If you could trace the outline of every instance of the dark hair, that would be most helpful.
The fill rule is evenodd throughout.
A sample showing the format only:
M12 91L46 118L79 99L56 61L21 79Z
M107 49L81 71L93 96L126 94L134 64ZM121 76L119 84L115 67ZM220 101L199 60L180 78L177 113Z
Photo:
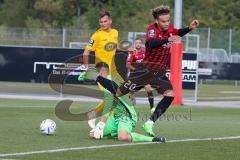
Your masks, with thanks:
M164 15L168 15L170 12L170 7L169 6L161 5L157 7L152 10L152 14L154 18L154 19L158 19L160 17L158 16Z
M100 11L98 15L99 19L105 16L109 16L107 17L111 18L111 16L110 12L106 11Z
M109 67L107 63L103 62L98 62L100 63L97 63L95 67L97 68L95 69L99 69L98 70L102 68L103 67L108 69L109 71Z

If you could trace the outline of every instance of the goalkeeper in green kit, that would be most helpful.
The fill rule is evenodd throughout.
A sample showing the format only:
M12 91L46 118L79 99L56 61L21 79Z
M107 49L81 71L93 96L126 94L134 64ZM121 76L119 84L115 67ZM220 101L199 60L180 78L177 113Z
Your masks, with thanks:
M89 137L95 139L100 139L105 137L110 138L118 138L116 139L120 141L135 142L165 142L165 138L161 136L153 137L147 136L133 132L132 133L132 129L136 126L137 120L137 115L133 105L132 104L128 96L129 95L127 95L120 97L120 101L111 94L111 93L106 91L104 94L105 104L104 111L103 111L105 118L106 116L106 121L101 120L96 126L96 127L91 130L89 134ZM97 69L104 69L108 71L108 66L105 62L101 62L97 65ZM108 75L106 72L105 76L109 79L111 79L112 78L106 75Z

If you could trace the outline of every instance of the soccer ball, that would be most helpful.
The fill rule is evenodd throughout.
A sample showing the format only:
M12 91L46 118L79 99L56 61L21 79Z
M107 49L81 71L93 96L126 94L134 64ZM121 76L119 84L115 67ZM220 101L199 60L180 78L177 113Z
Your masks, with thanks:
M49 135L53 135L56 129L56 124L53 120L49 119L46 119L42 121L40 125L40 131L42 134Z

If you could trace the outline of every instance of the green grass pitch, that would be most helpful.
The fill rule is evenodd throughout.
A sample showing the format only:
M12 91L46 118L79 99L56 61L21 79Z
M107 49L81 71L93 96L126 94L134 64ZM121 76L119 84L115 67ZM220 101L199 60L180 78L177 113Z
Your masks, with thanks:
M96 148L71 151L65 151L54 153L42 153L36 154L1 157L2 155L10 153L16 153L56 149L78 147L86 147L107 145L126 144L113 139L93 140L89 140L88 135L89 129L86 121L80 122L71 122L63 121L57 118L54 113L54 108L58 101L23 100L7 99L0 99L0 159L17 159L58 160L62 160L69 159L73 160L86 159L96 160L103 159L124 159L122 160L131 159L166 159L179 160L192 159L196 160L209 159L214 160L239 159L240 155L240 139L230 140L206 141L183 142L159 144L151 144L128 146L122 146L106 148ZM213 108L201 107L182 106L180 107L171 107L167 112L155 125L154 132L158 134L166 136L168 140L178 140L194 138L207 138L236 136L240 136L240 109ZM40 134L39 129L40 122L47 118L52 118L57 124L57 130L54 136L45 136ZM141 127L149 115L149 107L146 105L140 105L136 107L139 117L139 121L134 131L145 134ZM74 102L71 111L77 113L90 109L96 103L90 103Z

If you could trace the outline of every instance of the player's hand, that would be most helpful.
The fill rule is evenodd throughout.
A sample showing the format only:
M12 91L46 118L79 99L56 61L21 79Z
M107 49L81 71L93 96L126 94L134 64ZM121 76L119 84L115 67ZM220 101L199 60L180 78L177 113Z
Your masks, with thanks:
M169 42L175 42L179 40L180 38L180 36L176 35L172 35L174 36L170 36L168 39Z
M101 121L99 122L98 123L95 128L90 131L90 133L93 133L93 137L96 139L100 139L103 138L103 133L105 125L105 123Z
M199 23L199 21L195 19L196 20L192 20L189 26L190 29L194 29L198 27Z

